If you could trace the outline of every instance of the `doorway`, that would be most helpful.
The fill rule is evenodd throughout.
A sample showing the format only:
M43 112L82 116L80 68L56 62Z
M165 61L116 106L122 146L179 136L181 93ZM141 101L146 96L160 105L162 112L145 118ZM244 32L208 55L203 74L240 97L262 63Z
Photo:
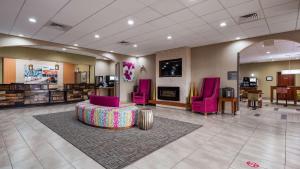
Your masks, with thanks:
M300 44L296 42L286 40L274 39L270 39L254 44L240 52L238 58L238 91L240 99L240 106L249 106L248 93L255 91L259 93L258 99L262 101L262 105L283 106L287 100L288 106L295 106L299 105L300 97ZM281 87L287 89L286 93L280 93L278 89ZM278 99L278 105L276 104Z

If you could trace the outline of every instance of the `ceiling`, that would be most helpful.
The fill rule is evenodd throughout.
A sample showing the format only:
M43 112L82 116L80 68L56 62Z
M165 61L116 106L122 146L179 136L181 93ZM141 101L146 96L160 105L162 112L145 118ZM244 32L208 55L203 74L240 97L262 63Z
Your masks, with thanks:
M106 60L110 60L110 59L104 56L97 54L96 54L89 52L78 49L75 46L73 49L69 47L68 48L64 48L53 46L47 46L37 45L34 45L30 46L25 46L23 47L33 48L49 50L53 51L64 52L73 54L77 54L87 56L95 57L97 59Z
M88 2L83 0L0 0L0 33L15 35L23 34L26 37L69 45L77 44L81 47L106 51L112 51L123 54L132 55L142 55L151 54L161 50L184 46L192 47L234 40L238 37L242 39L251 37L295 30L300 29L299 20L299 0L89 0ZM239 22L239 17L254 12L258 13L258 20L241 24ZM50 21L65 25L69 28L64 31L47 26ZM117 43L123 40L130 42L130 45L121 45ZM31 17L36 19L36 23L31 23L27 20ZM135 25L127 25L128 20L133 20ZM226 22L227 26L219 27L221 22ZM172 39L167 40L167 36L172 36ZM101 38L95 38L96 33ZM137 47L132 46L137 43Z
M240 63L246 63L265 62L279 61L290 60L299 60L300 58L300 44L296 42L285 40L267 40L269 41L259 42L261 43L256 43L245 49L240 53Z

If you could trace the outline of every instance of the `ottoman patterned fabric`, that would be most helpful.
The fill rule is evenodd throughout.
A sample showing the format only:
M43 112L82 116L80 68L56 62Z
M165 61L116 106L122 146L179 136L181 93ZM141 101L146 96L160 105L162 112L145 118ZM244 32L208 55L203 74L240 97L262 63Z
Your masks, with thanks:
M125 105L118 107L111 107L99 106L91 104L87 101L79 103L76 106L76 111L78 119L83 122L90 125L99 127L110 128L120 128L131 127L135 125L136 124L137 118L138 109L135 105L129 104L131 105Z

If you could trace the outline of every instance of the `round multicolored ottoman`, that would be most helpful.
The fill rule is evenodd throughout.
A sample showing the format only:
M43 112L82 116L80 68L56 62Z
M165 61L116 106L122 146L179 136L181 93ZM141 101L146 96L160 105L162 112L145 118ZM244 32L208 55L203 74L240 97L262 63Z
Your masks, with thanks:
M138 114L138 127L143 130L147 130L152 128L153 126L153 113L151 109L141 109Z
M91 104L87 101L83 102L81 102L76 105L76 113L79 120L89 125L99 127L115 129L118 128L128 128L133 126L136 124L137 118L138 108L133 104L124 104L119 107L111 107L99 106Z

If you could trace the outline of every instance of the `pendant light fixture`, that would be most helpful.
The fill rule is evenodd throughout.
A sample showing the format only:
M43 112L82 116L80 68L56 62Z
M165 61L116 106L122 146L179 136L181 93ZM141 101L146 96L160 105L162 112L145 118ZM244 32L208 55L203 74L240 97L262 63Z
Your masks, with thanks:
M291 60L291 56L289 56L289 69L282 70L281 73L281 74L285 75L292 74L300 74L300 69L291 69L291 62L290 64Z

